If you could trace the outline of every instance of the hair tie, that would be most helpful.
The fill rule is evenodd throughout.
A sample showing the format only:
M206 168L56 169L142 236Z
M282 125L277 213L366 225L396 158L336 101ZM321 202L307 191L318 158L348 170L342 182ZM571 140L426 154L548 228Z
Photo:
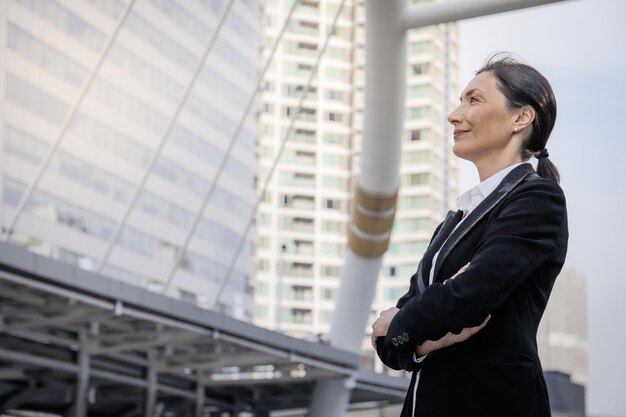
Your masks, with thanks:
M545 148L542 149L534 156L538 159L542 158L546 157L545 158L549 157L549 154L547 149Z

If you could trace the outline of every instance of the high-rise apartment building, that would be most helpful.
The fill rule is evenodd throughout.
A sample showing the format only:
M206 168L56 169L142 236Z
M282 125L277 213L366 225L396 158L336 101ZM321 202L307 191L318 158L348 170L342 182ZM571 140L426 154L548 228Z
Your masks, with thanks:
M106 275L211 308L213 295L231 263L243 229L251 215L254 197L256 114L249 114L207 207L194 230L193 225L257 81L258 72L259 6L257 0L235 1L206 59L202 60L228 2L219 0L9 0L0 2L0 85L1 99L0 220L4 234L14 222L9 241L45 255L97 271L109 247L113 248L101 269ZM249 280L252 274L251 248L254 237L249 235L219 304L221 310L240 318L249 318L252 309ZM54 149L49 163L21 212L18 205L50 150ZM178 267L173 270L175 258L186 240L190 241ZM118 239L114 239L117 225L123 225ZM52 145L60 135L58 147Z
M300 337L328 331L343 265L350 211L350 199L358 173L363 123L365 44L365 7L363 1L346 1L311 88L257 214L257 232L255 294L255 323ZM405 132L400 177L399 203L389 251L385 255L372 315L392 305L408 288L409 277L413 274L435 227L454 204L457 193L457 165L451 153L452 139L445 118L453 103L458 100L458 30L455 24L429 27L411 31L408 36ZM266 178L315 61L317 47L322 45L340 4L339 0L305 0L295 9L284 37L280 43L263 91L258 152L261 179ZM269 0L264 3L263 30L265 56L275 42L292 4L290 0Z
M586 279L585 275L570 268L564 268L556 279L551 295L538 330L537 340L539 353L544 371L558 371L569 375L572 382L585 386L588 386L588 352L587 319L587 298Z

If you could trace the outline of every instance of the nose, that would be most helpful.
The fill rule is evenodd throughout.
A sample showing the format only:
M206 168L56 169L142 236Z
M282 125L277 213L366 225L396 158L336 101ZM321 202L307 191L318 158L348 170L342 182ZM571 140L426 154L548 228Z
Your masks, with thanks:
M456 125L460 123L462 115L461 114L461 105L457 106L447 117L448 122L452 124L452 125Z

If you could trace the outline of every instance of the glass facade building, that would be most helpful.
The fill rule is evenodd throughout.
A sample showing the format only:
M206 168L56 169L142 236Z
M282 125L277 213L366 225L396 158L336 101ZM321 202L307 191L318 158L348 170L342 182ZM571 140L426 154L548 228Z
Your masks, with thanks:
M16 218L9 240L32 251L93 270L101 269L106 275L211 308L216 290L232 261L235 266L218 305L219 310L243 319L251 318L252 233L248 235L238 260L233 259L247 221L252 215L255 193L257 116L254 110L246 117L231 154L225 153L258 81L260 31L258 0L234 1L214 42L210 44L226 7L227 0L121 0L8 0L0 3L0 86L2 109L0 116L0 221L5 233ZM18 205L52 148L48 165L20 212ZM185 241L190 240L168 286L167 278ZM209 201L194 229L197 214L212 188ZM228 158L217 181L218 168L224 157ZM102 261L109 246L113 248L102 266ZM211 44L206 60L201 58Z

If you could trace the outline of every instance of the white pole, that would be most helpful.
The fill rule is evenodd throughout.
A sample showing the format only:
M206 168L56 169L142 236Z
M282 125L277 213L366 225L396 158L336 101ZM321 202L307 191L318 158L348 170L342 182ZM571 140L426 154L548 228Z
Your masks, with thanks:
M403 26L405 30L478 17L517 10L562 1L564 0L474 0L470 1L466 0L447 0L447 1L423 3L410 7L405 14Z
M365 96L364 123L359 182L355 194L355 207L350 227L350 241L329 336L330 344L334 347L360 354L383 254L386 250L395 207L395 198L399 183L399 168L403 130L406 65L406 32L402 25L407 5L407 0L393 1L366 0L366 35ZM319 381L314 390L309 416L314 417L339 417L345 414L353 384L348 380ZM381 228L376 227L376 220L380 220L387 225ZM377 247L374 251L368 250L368 246ZM354 221L359 216L364 222Z

